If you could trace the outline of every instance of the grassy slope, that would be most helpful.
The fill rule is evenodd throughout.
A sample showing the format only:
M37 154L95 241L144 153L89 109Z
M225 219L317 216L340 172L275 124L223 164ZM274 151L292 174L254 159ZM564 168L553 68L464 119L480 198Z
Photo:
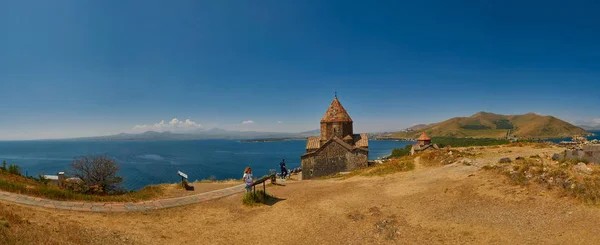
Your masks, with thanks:
M551 116L541 116L536 114L530 113L522 115L502 115L484 112L480 112L470 117L458 117L434 124L422 129L407 133L403 132L397 132L392 134L393 137L404 138L416 138L423 132L427 132L430 136L459 137L488 138L503 138L509 129L498 128L498 122L503 120L508 122L513 126L512 135L522 138L545 138L568 137L587 133L583 129Z
M164 191L164 187L151 185L147 186L140 190L134 191L119 195L91 195L78 193L59 188L54 184L50 183L46 185L21 176L9 174L4 172L5 173L0 173L0 190L22 194L33 196L37 196L57 200L74 200L85 201L108 202L125 202L149 200L162 195Z

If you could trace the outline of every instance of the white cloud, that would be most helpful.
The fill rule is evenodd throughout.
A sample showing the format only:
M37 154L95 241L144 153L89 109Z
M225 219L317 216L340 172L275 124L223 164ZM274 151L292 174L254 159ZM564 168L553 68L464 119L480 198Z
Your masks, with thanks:
M163 119L158 123L150 125L136 125L131 129L138 132L149 131L156 131L160 132L167 131L189 131L189 130L202 128L202 125L191 120L187 119L183 121L176 118L172 118L167 124Z
M593 126L600 125L600 118L592 118L594 119L589 119L579 120L575 121L576 124L583 125Z
M252 124L255 122L251 120L245 120L247 121L243 121L242 124Z
M279 121L276 123L281 124L282 124L282 121Z

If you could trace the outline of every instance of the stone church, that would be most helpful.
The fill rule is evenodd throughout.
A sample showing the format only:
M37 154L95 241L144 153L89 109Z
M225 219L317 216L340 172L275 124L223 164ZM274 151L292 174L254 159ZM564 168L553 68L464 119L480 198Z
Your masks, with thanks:
M417 139L417 144L416 144L412 146L410 154L413 155L419 152L421 152L429 150L439 150L439 148L436 144L432 144L431 139L424 131L421 136Z
M320 122L320 136L313 137L309 137L306 146L306 153L301 156L302 174L302 179L308 179L364 168L368 166L368 155L369 151L367 134L353 134L353 121L336 96Z

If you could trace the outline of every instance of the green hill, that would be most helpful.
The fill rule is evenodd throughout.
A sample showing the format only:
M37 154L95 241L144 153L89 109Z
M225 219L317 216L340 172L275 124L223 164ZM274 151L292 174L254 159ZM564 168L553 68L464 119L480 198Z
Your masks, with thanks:
M503 115L485 112L480 112L468 117L457 117L438 123L431 124L426 127L415 130L405 131L393 133L391 136L395 138L417 138L423 131L433 137L453 137L464 138L468 137L475 138L505 138L510 130L510 135L523 139L534 138L551 138L570 137L574 135L583 135L587 134L585 130L581 128L551 116L543 116L532 113L521 115Z

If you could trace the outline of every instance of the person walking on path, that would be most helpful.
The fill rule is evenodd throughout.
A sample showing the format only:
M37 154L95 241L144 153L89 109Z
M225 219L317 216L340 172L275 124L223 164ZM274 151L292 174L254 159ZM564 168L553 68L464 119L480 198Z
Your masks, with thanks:
M285 159L282 159L282 160L279 165L280 165L281 171L281 176L284 180L285 179L288 173L287 168L285 164Z
M245 183L246 192L250 192L252 189L253 180L252 171L251 167L247 167L244 171L243 180Z

